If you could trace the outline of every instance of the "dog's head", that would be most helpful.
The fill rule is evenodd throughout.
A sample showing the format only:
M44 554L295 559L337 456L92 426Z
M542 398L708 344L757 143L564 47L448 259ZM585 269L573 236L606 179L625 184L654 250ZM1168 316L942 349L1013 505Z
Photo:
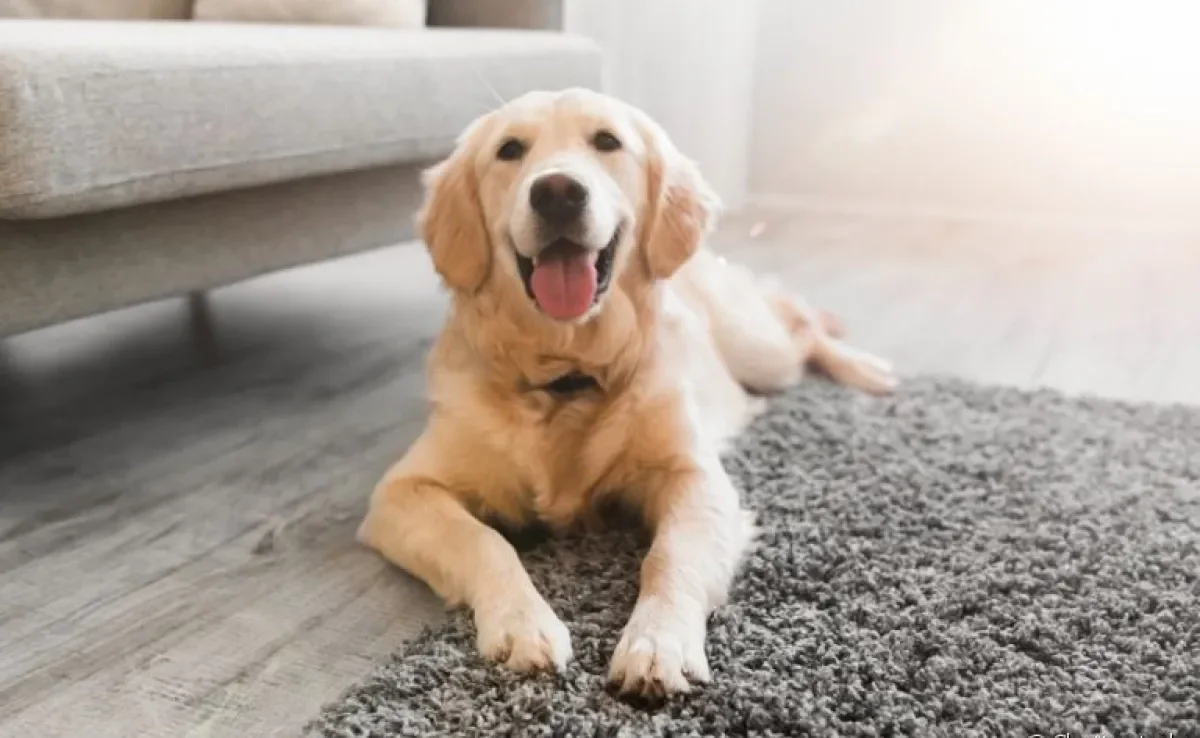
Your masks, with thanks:
M460 294L509 293L550 320L570 323L583 322L601 312L611 290L637 287L668 277L694 253L714 217L718 202L693 163L682 156L659 127L640 111L606 96L585 90L567 90L559 93L530 93L475 121L461 136L455 152L427 173L428 196L420 218L421 231L436 268L448 286Z

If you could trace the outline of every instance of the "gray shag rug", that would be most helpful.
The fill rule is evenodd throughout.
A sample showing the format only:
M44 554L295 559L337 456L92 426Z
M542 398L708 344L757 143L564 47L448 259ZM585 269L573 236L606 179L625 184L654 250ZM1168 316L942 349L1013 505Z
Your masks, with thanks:
M1200 409L1127 404L926 379L908 381L893 398L868 398L814 379L776 400L725 461L764 531L737 580L730 602L711 617L708 644L713 683L652 711L618 701L604 691L608 661L635 598L642 541L628 531L544 543L523 556L535 583L571 631L576 658L565 675L522 678L487 665L476 655L470 619L462 614L420 636L367 681L349 691L309 727L312 734L334 737L401 736L685 736L689 735L956 736L1200 736Z

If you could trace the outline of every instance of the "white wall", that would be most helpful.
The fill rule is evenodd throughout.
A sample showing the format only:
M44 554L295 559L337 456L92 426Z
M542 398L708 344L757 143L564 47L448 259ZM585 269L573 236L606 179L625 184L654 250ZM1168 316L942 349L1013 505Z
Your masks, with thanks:
M1195 220L1200 216L1200 2L1137 2L1121 0L762 0L758 13L749 170L750 190L760 194L895 208Z
M681 150L699 162L702 170L729 207L737 208L745 199L748 183L752 75L757 0L566 0L565 30L593 37L606 51L608 68L608 91L646 110L666 129Z

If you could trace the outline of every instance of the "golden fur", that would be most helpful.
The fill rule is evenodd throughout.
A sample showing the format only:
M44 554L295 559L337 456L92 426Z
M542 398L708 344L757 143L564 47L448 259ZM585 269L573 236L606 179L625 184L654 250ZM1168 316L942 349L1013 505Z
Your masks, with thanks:
M464 133L455 152L430 172L421 228L435 267L452 293L453 309L428 361L432 414L424 433L378 485L359 535L364 542L427 583L448 602L473 608L481 653L516 670L562 667L571 655L569 634L530 581L511 545L482 520L497 519L514 525L539 520L558 530L592 522L598 506L612 502L639 515L655 535L642 569L641 593L612 660L611 679L620 691L656 697L689 689L689 682L709 678L703 638L707 614L722 601L754 529L718 459L721 450L762 404L755 394L780 390L800 379L805 362L818 363L836 378L871 391L887 391L893 384L885 364L839 343L835 323L700 247L716 213L717 201L694 164L680 155L659 127L637 110L597 93L570 90L527 95L480 119ZM604 239L619 233L611 288L590 313L573 322L557 322L543 315L524 290L512 251L529 249L528 182L551 167L586 180L593 191L588 216ZM594 377L600 387L565 400L537 388L573 370ZM513 136L529 143L521 161L498 161L496 148ZM588 142L601 127L623 142L619 151L597 152Z

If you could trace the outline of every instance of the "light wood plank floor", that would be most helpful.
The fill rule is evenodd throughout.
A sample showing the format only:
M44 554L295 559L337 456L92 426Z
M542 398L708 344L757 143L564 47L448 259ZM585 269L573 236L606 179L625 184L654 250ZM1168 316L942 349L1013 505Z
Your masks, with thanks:
M207 317L180 300L158 303L20 336L0 343L0 736L292 736L318 709L442 611L428 591L356 546L352 535L372 483L413 437L423 419L421 360L445 310L422 250L412 244L263 278L212 293ZM715 237L716 244L845 317L856 343L893 358L902 372L951 374L979 380L1157 401L1200 402L1200 250L1197 239L952 220L792 212L731 219Z

